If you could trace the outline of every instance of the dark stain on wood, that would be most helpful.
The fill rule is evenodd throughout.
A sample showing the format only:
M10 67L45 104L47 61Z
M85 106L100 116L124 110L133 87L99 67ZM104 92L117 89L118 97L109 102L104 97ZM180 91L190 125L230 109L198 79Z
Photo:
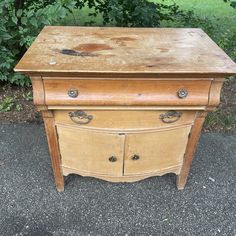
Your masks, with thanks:
M97 54L89 53L90 52L85 52L77 51L69 49L63 49L59 51L61 52L60 53L67 55L73 56L90 57L98 56Z
M113 48L110 46L106 44L89 43L88 43L86 44L81 44L76 47L72 48L77 51L77 50L80 51L84 52L89 53L96 51L108 50L112 50Z

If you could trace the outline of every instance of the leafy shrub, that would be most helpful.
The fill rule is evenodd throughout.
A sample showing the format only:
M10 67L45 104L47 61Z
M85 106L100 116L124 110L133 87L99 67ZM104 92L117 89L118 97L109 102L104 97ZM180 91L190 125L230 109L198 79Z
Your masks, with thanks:
M11 111L12 108L14 104L14 100L13 97L5 97L0 104L0 112L6 112Z
M2 0L0 3L0 12L1 16L0 21L0 81L5 81L23 86L25 85L29 85L29 79L20 73L14 73L13 69L16 63L26 50L43 27L45 25L57 24L69 14L75 5L75 1L66 0L52 1L46 1L51 3L45 6L45 1L24 1Z
M97 16L97 14L102 14L103 20L103 25L111 24L116 26L125 27L159 27L162 20L174 20L175 15L176 15L180 12L179 7L175 3L169 4L156 3L150 2L146 0L131 0L133 1L127 0L88 0L88 4L90 8L94 7L95 11L94 16Z

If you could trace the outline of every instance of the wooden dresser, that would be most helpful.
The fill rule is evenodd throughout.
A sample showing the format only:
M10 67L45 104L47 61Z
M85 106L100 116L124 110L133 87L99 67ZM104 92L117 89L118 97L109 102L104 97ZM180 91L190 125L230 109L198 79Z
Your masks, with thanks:
M236 73L236 64L200 29L167 29L145 28L107 28L85 27L51 27L44 28L14 70L30 76L33 85L34 103L42 114L44 120L57 190L62 192L64 188L64 176L74 173L84 176L91 176L113 182L131 182L141 180L153 176L160 176L167 173L175 173L177 177L177 189L184 189L195 149L207 111L215 109L220 100L220 91L225 77Z

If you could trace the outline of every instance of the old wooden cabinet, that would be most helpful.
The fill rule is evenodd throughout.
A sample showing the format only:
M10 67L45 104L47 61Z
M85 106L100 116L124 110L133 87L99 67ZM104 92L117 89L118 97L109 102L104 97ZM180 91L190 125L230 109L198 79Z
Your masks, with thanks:
M139 180L149 177L172 173L177 174L177 186L179 190L184 188L196 146L207 111L213 110L219 103L221 89L224 77L236 73L235 63L200 29L113 28L79 27L45 27L16 67L15 70L30 76L33 85L34 97L34 102L38 110L42 112L46 130L56 185L59 192L64 189L64 176L75 173L85 176L91 176L114 182L130 182Z

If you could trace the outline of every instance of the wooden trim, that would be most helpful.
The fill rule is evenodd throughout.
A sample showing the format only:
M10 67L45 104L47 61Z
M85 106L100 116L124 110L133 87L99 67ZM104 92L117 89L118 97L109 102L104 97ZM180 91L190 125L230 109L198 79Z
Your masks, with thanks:
M38 76L40 77L31 77L31 79L33 90L33 100L35 105L45 105L45 97L44 86L42 77Z
M142 77L121 77L85 77L87 76L82 77L74 76L70 77L66 76L64 77L60 75L58 76L51 76L53 77L45 76L43 78L44 80L53 79L58 80L56 79L63 80L67 79L72 80L102 80L104 79L113 81L120 80L126 80L124 81L131 80L152 80L161 80L161 81L165 80L169 80L169 78L163 77ZM204 77L199 78L189 77L190 78L185 78L184 81L200 81L204 80L210 81L214 80L214 78ZM183 81L183 78L170 78L172 82L173 81Z
M179 174L180 166L175 166L167 168L161 171L153 172L141 175L123 176L119 177L115 176L111 176L98 174L91 174L91 172L80 171L75 169L64 166L62 166L63 175L66 176L70 174L78 174L82 176L86 176L98 178L106 181L113 182L133 182L138 181L151 177L157 176L161 176L168 173L172 173Z
M52 111L42 111L43 120L44 120L45 129L47 137L50 155L51 159L52 167L54 175L56 186L56 187L59 192L64 191L64 179L62 173L61 166L60 153L58 143L56 127L55 128L53 113Z
M48 110L48 106L41 105L37 105L36 108L37 112L38 111Z
M186 72L178 72L180 73L164 71L160 73L146 72L148 71L138 72L112 72L108 71L108 72L103 71L105 72L73 71L45 71L35 71L23 69L19 69L15 68L14 71L23 73L24 74L30 76L43 76L58 77L56 76L65 77L84 77L89 78L87 77L95 78L93 77L112 78L116 77L119 78L129 78L133 79L142 78L166 78L170 79L175 78L180 78L184 79L193 78L220 78L235 75L235 72L231 71L227 72L217 72L217 71L201 73L192 71Z
M220 102L221 90L224 80L225 79L215 79L211 84L209 96L209 100L207 110L213 110L218 106Z
M53 110L206 110L206 106L68 106L64 105L66 106L48 106L48 109Z
M169 127L152 128L134 129L111 129L99 128L95 128L83 126L74 125L59 123L60 122L56 123L57 126L76 129L81 130L85 130L98 133L106 133L117 134L121 133L132 134L139 133L137 134L146 133L152 133L164 131L173 130L180 128L187 127L193 124L193 122L190 122Z
M180 173L177 177L177 181L176 183L177 187L179 190L183 190L186 184L188 175L190 170L191 165L196 148L201 132L201 131L207 112L198 112L196 119L193 126L192 127L189 138L186 150L184 157L182 168Z

